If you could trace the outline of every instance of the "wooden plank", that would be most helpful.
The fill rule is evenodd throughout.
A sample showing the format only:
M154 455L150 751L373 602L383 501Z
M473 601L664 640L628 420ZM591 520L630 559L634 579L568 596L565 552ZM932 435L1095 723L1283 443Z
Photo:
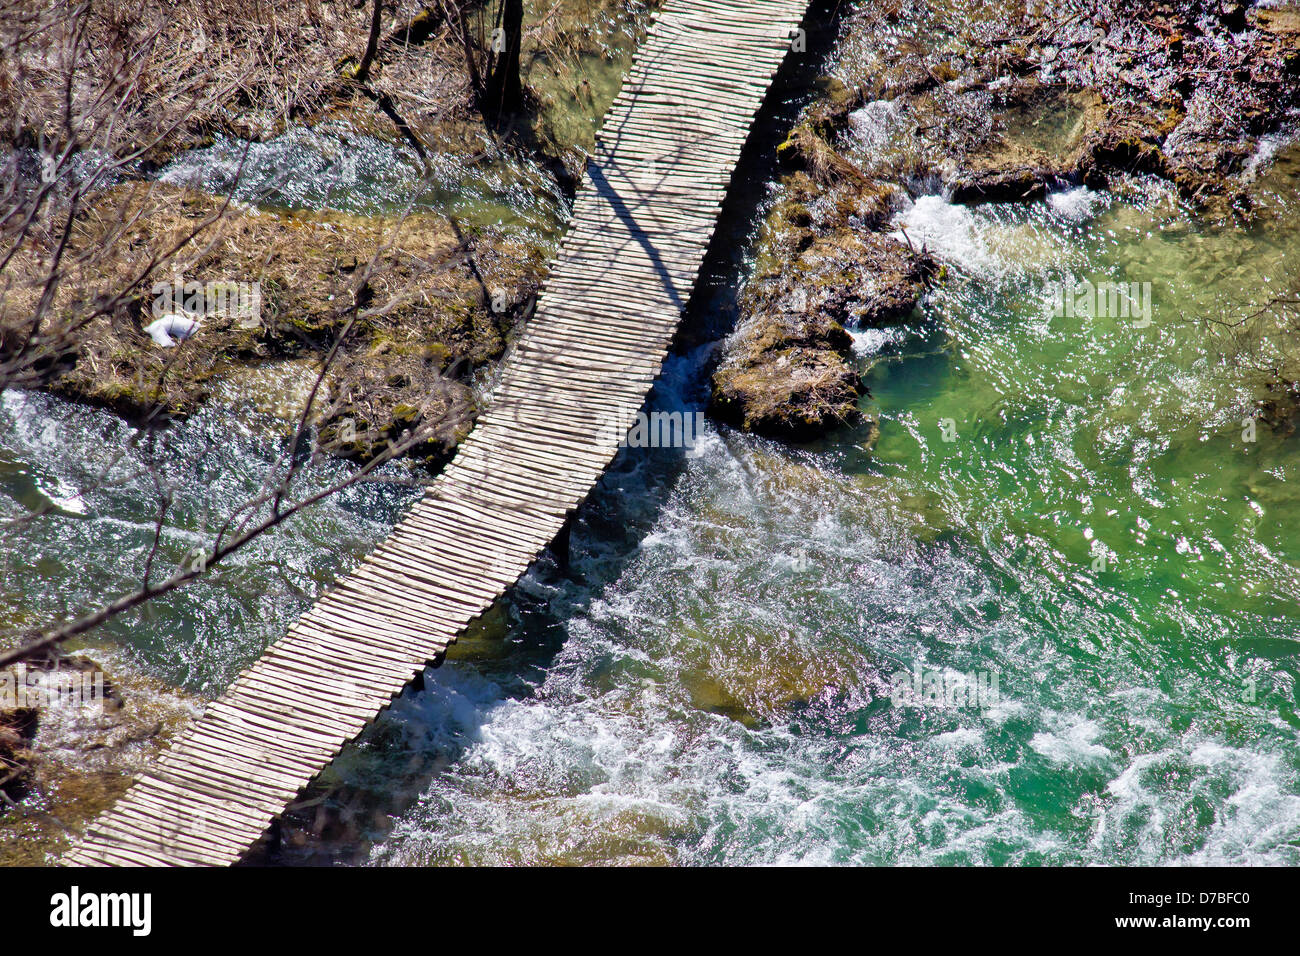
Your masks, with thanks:
M807 5L799 0L672 0L651 15L651 29L605 119L567 230L525 333L512 345L490 404L452 462L384 541L338 582L215 701L63 858L75 865L221 864L235 861L263 835L273 816L382 711L426 662L438 659L468 623L482 614L527 568L596 484L658 375L716 227L716 219L749 129ZM208 823L200 830L167 827L196 810Z

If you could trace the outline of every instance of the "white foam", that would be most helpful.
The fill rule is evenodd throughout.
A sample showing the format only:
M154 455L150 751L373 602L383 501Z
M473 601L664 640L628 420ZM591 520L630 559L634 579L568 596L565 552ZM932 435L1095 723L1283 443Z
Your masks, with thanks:
M1006 225L985 212L950 202L937 195L920 196L895 216L894 223L900 227L894 237L918 247L922 244L941 259L969 273L988 279L1002 279L1040 268L1056 257L1057 251L1050 239L1028 224Z
M1082 222L1093 217L1103 205L1103 196L1085 186L1079 186L1071 189L1050 193L1046 198L1048 208L1057 216L1072 222Z
M1255 150L1244 165L1242 175L1245 180L1252 180L1258 177L1272 162L1278 153L1296 139L1296 131L1292 129L1270 133L1260 137Z
M981 746L984 741L984 733L976 728L961 728L956 730L939 734L930 739L937 747L948 750L962 750Z
M1295 795L1295 773L1275 754L1232 747L1219 740L1193 739L1150 753L1137 755L1106 787L1112 802L1098 817L1091 844L1094 850L1115 863L1121 854L1128 863L1167 863L1171 855L1193 865L1296 864L1294 845L1300 836L1300 796ZM1171 843L1170 825L1186 819L1190 807L1213 807L1213 821L1208 828L1196 828ZM1200 844L1187 853L1181 844L1191 841Z
M1105 747L1094 742L1100 731L1100 727L1095 721L1083 720L1071 726L1062 733L1040 732L1031 739L1030 746L1036 751L1049 759L1062 764L1080 764L1103 759L1110 756L1110 751Z
M866 150L879 150L886 146L899 125L899 119L895 101L877 100L869 103L849 114L848 119L850 130L860 146Z
M848 329L852 342L852 348L855 355L862 358L878 355L886 346L900 341L905 334L905 330L899 327L890 328L852 328Z
M47 499L54 508L65 513L83 516L88 513L88 507L81 493L70 487L61 479L57 477L47 481L38 478L35 483L38 491Z

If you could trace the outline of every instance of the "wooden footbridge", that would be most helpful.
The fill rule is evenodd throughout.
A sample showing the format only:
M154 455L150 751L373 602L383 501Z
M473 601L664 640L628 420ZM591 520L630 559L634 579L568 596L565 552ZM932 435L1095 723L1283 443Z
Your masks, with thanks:
M657 376L709 244L730 179L755 115L806 11L807 0L667 0L609 112L536 313L507 361L491 402L456 456L391 534L244 672L66 853L66 863L89 865L226 865L238 861L321 770L475 619L516 582L595 486Z

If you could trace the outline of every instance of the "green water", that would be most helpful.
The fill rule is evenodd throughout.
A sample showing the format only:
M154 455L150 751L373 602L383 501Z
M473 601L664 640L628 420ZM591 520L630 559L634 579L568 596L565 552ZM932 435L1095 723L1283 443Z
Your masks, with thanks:
M1300 862L1300 749L1296 708L1300 501L1292 491L1300 449L1262 425L1244 442L1242 423L1262 391L1259 375L1222 359L1221 342L1201 318L1211 306L1243 308L1296 278L1295 152L1259 187L1272 212L1250 229L1202 222L1158 183L1132 181L1113 194L1074 193L1028 206L958 209L932 196L903 214L910 236L929 240L950 268L945 282L906 328L858 335L882 430L874 451L864 451L865 430L799 451L731 432L712 433L697 459L627 456L605 480L575 538L575 570L534 569L502 618L460 647L426 690L398 706L387 739L337 771L353 788L397 756L451 754L447 768L407 783L416 793L392 833L357 827L348 841L376 840L372 862L838 862L955 864ZM1053 318L1043 283L1065 275L1152 283L1153 321ZM914 669L947 675L998 674L998 696L988 708L905 706L890 700L893 675ZM698 354L674 360L657 391L665 407L700 401Z

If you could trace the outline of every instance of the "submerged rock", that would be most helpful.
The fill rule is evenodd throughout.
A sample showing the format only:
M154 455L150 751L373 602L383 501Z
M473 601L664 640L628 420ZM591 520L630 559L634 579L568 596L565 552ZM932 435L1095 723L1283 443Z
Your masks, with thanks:
M36 710L25 707L6 709L0 708L0 793L7 801L13 801L21 798L31 766L36 758L31 748L31 738L34 734L37 716Z
M60 657L53 660L42 658L17 664L0 671L0 797L6 806L16 806L28 793L41 760L41 747L37 740L38 729L59 710L82 708L101 715L115 713L122 706L122 696L96 663L85 657Z

